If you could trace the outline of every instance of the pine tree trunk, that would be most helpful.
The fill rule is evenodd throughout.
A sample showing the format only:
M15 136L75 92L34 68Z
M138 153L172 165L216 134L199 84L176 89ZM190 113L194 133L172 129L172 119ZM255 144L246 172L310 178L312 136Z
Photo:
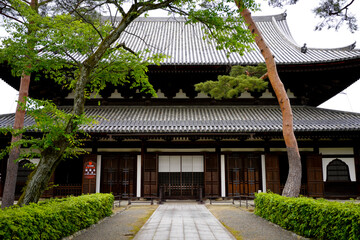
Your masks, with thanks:
M243 6L243 1L235 1L249 29L255 37L255 41L263 56L267 67L269 80L274 90L282 112L283 124L283 135L287 150L289 165L289 173L282 195L290 197L296 197L300 194L302 169L300 156L297 143L293 129L293 116L291 106L283 84L280 79L277 72L276 65L273 54L266 44L252 18L249 10Z
M16 183L18 168L18 163L14 161L19 157L20 151L20 147L12 149L9 155L7 166L6 176L3 195L1 208L12 206L14 204ZM24 98L28 96L28 92L30 83L30 75L23 75L21 79L18 102L21 102L25 102ZM22 129L24 124L25 110L20 109L19 103L17 103L17 109L15 115L15 119L13 129ZM13 136L11 140L12 143L17 141L21 139L21 135L17 136Z

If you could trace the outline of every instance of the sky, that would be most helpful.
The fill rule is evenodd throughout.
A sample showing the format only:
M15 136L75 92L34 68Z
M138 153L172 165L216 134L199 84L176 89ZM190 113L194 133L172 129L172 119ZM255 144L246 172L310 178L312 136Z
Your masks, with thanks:
M322 31L314 31L316 25L320 20L315 17L312 11L319 1L315 0L311 1L307 0L300 0L296 5L286 6L281 9L275 9L267 5L267 0L256 0L261 6L261 11L253 14L256 15L270 15L286 11L288 24L291 32L296 42L302 47L305 42L308 47L321 48L334 48L347 46L357 41L356 49L360 49L360 32L359 30L354 33L350 33L345 24L339 31L323 29ZM360 113L360 80L349 87L318 107L338 110L356 112ZM17 91L9 86L0 79L0 114L11 113L16 110ZM357 15L358 23L360 26L360 0L356 0L354 4L351 8L353 12ZM166 13L159 11L155 11L149 15L152 16L166 16ZM5 31L1 25L0 28L0 36L4 36Z

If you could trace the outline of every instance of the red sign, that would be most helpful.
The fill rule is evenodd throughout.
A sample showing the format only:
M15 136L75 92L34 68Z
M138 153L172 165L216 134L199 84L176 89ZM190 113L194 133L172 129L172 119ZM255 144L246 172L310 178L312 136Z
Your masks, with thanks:
M89 161L85 163L84 173L84 177L87 179L92 179L96 177L96 163L92 161Z

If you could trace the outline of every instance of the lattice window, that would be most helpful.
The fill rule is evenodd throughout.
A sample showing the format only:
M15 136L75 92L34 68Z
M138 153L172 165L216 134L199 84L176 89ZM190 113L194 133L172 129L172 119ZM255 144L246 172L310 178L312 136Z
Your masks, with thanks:
M334 160L330 162L327 166L327 181L332 182L346 182L350 181L350 177L349 168L347 164L341 160L339 159L334 159Z
M26 182L29 174L32 172L32 169L28 168L29 167L25 165L32 163L28 160L21 160L19 163L17 178L17 182Z

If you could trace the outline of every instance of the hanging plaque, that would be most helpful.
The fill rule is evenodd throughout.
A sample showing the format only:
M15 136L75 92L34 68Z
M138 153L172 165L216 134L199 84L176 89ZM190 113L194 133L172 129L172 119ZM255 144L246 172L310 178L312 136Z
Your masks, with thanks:
M92 179L96 177L96 163L93 161L87 161L85 164L84 173L84 177L87 179Z

